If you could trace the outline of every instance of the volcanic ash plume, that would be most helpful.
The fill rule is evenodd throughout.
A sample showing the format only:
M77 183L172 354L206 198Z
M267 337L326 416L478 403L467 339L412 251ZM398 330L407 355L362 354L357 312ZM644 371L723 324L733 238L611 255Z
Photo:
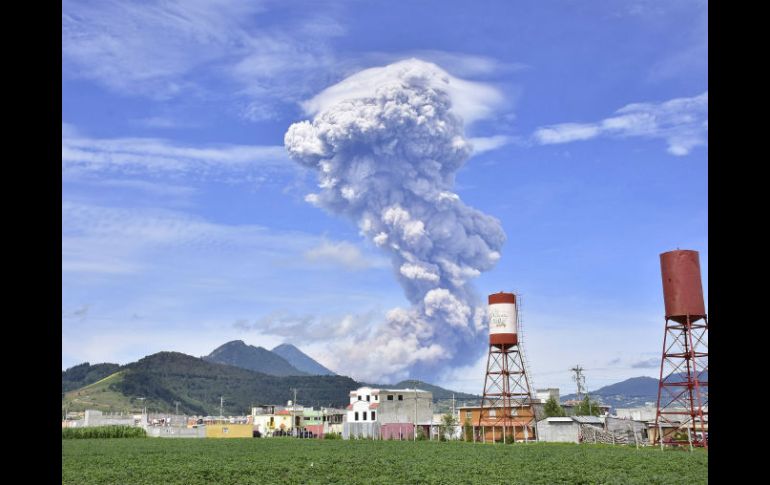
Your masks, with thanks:
M285 136L285 145L292 159L318 172L320 191L305 197L308 202L337 214L345 215L357 223L361 233L390 254L395 273L413 307L408 309L398 308L389 311L385 322L373 328L361 338L340 343L339 369L356 369L360 377L374 379L407 377L410 372L424 378L432 377L441 366L466 364L478 356L482 349L478 344L486 333L483 306L477 307L477 300L468 281L495 265L506 237L498 220L464 204L452 190L456 173L472 151L464 135L463 122L453 109L458 83L466 87L470 83L454 78L434 64L412 59L383 67L364 70L329 88L305 105L315 112L313 120L292 124Z

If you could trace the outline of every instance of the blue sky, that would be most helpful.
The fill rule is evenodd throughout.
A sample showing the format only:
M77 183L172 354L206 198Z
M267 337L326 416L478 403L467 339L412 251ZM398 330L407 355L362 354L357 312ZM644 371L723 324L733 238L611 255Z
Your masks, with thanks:
M497 219L506 236L497 264L467 282L482 303L487 293L514 290L521 294L525 347L535 386L574 389L568 368L583 364L589 390L630 377L657 374L663 327L663 309L658 254L678 247L700 251L704 290L708 295L707 180L707 3L695 1L494 2L248 1L223 0L214 2L62 2L62 369L84 361L126 363L164 349L202 356L229 339L269 348L291 341L334 371L360 379L388 377L362 354L341 352L335 342L378 332L389 310L410 305L388 254L362 234L354 220L310 204L304 197L318 189L316 173L291 159L283 143L290 125L315 118L311 100L323 101L325 90L364 70L414 58L434 64L465 88L451 98L474 150L456 174L453 190L465 204ZM467 349L470 361L445 355L445 371L427 376L419 367L407 367L389 376L426 378L455 389L481 393L485 349Z

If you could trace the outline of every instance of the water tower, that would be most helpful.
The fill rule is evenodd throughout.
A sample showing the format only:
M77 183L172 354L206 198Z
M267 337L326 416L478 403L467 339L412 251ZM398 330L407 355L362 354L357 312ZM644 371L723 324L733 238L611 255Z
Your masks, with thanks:
M665 326L658 395L654 444L671 444L701 446L707 447L708 417L708 323L703 296L698 252L691 250L676 250L660 254L665 311Z
M478 424L485 436L492 430L492 435L502 439L527 440L535 438L534 413L529 382L518 336L518 308L516 294L501 292L488 296L489 347L484 389Z

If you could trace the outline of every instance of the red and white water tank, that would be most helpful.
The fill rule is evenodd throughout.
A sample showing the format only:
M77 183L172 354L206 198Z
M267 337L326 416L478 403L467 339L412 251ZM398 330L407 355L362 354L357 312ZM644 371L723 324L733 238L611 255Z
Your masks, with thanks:
M488 300L488 314L490 341L490 345L515 345L518 343L517 332L517 322L516 299L516 294L501 292L489 295Z

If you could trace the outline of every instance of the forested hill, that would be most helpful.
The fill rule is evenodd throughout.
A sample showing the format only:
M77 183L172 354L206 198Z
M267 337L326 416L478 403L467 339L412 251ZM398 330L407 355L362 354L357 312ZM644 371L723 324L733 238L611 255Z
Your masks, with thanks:
M102 387L95 384L67 393L62 404L70 410L79 410L86 407L111 411L136 411L144 406L157 411L168 412L174 410L174 403L179 401L179 411L188 414L211 415L219 414L220 397L224 397L224 413L229 414L245 414L254 404L284 404L293 397L292 389L297 388L297 401L305 405L343 407L349 403L349 391L358 387L358 383L349 377L337 376L273 376L228 365L209 362L203 359L176 352L160 352L119 368L119 372ZM109 403L100 401L101 397L110 398Z

